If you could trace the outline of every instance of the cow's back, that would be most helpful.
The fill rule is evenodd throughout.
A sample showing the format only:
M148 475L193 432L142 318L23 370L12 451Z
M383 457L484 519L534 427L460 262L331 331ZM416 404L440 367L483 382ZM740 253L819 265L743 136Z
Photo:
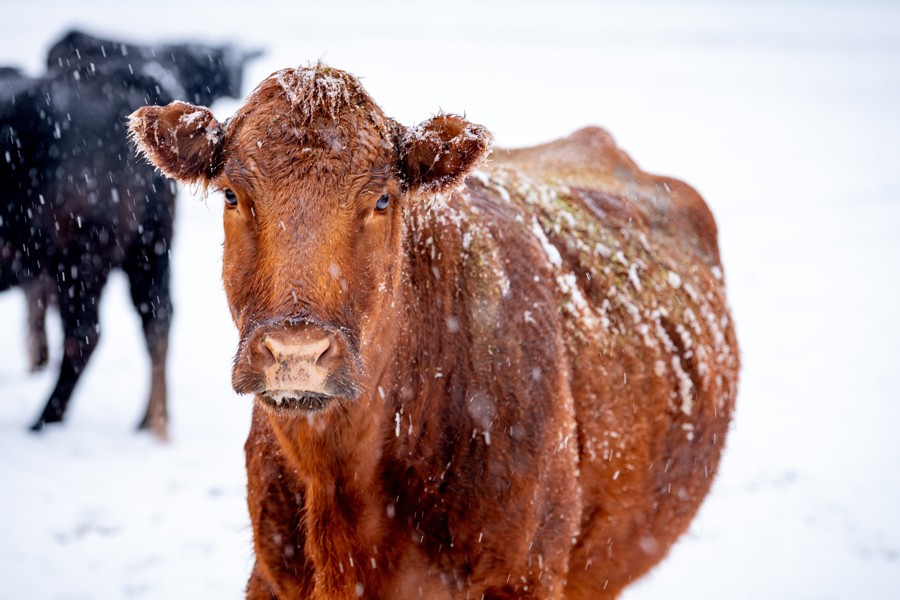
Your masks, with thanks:
M527 173L535 180L583 189L597 195L599 211L631 210L630 216L640 215L656 236L670 238L677 243L688 243L687 252L692 251L709 266L719 266L716 224L706 204L693 188L676 179L644 173L631 158L617 146L609 133L599 127L589 127L580 130L567 137L535 147L507 150L498 148L490 158L496 166L508 165Z

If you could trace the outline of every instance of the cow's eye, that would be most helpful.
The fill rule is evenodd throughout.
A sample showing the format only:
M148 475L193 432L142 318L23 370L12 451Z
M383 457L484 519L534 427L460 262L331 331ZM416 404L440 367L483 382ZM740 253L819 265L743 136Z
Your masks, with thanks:
M383 194L378 200L375 205L375 209L378 211L384 211L388 207L389 203L389 197L387 194Z
M224 192L225 200L227 206L232 207L237 206L238 202L237 198L234 192L230 189L226 189Z

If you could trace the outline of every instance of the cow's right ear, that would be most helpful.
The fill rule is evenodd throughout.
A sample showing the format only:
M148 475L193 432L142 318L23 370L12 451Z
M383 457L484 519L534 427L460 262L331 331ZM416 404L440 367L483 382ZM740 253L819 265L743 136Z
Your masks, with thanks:
M224 138L224 128L207 108L195 106L181 101L175 101L166 106L144 106L129 116L129 126L131 137L140 152L167 176L183 183L199 183L206 185L219 168Z

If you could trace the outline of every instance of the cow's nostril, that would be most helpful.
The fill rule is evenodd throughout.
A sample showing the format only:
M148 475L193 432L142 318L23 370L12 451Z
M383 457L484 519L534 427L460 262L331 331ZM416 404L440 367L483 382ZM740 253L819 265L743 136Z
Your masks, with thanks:
M326 340L328 345L324 347L324 349L315 362L316 365L327 369L338 357L339 353L337 344L335 342L332 338L328 337Z
M273 361L277 360L276 349L275 345L272 342L270 336L264 336L258 344L258 352L268 361Z

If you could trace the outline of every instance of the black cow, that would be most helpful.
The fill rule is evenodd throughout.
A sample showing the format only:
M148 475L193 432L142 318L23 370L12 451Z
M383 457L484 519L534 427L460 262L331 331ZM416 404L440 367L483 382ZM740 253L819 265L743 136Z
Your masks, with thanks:
M0 291L22 285L29 297L29 326L33 339L41 336L47 299L58 299L65 340L59 379L43 411L31 429L40 430L47 423L61 421L75 385L99 339L98 302L111 269L121 268L129 278L132 300L141 317L152 366L150 398L140 428L150 428L162 438L167 430L165 366L172 309L169 290L169 257L174 215L175 189L146 164L136 159L125 137L125 118L138 106L181 99L239 96L242 66L247 57L231 50L194 45L134 46L95 38L73 31L50 49L48 74L8 93L0 92Z
M51 288L52 282L45 275L34 280L22 283L22 288L25 294L28 313L27 321L29 361L31 370L36 371L47 364L49 354L45 328L46 312L49 303L52 299ZM17 93L35 84L36 80L25 75L18 67L4 66L0 68L0 102L9 101ZM10 253L0 249L0 257Z
M35 80L26 76L18 67L6 66L0 67L0 98L4 98L9 97L27 87Z
M242 52L231 46L214 47L197 44L139 45L99 38L77 30L71 30L50 48L47 59L48 73L78 72L78 77L98 72L110 74L124 63L131 68L159 80L160 84L176 99L210 102L224 96L236 98L240 93L245 62L261 55L260 51ZM45 325L47 308L54 300L52 280L45 276L21 285L26 297L29 365L33 372L47 365L49 354ZM17 67L0 67L0 98L7 97L25 88L36 80L27 77Z

